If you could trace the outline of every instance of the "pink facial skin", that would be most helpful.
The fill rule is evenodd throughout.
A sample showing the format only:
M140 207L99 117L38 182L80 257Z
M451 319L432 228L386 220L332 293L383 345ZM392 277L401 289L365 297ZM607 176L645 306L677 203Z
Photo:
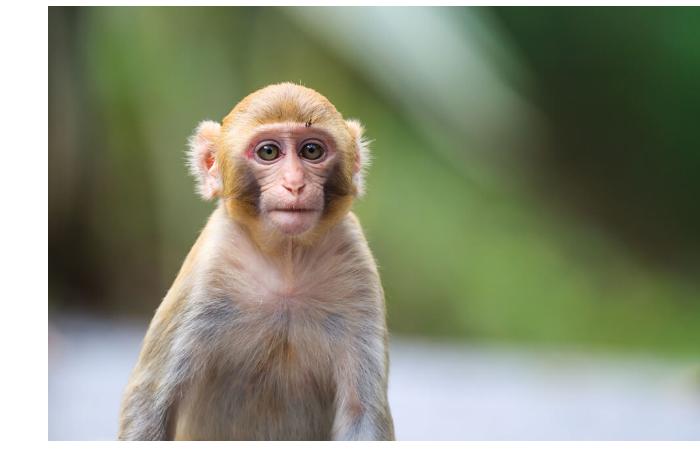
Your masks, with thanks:
M264 220L282 233L289 236L299 235L313 228L321 216L324 206L324 186L332 165L337 161L335 147L331 136L322 129L297 124L282 123L275 125L268 125L261 131L254 135L244 155L257 180L260 190L260 211ZM301 156L302 149L309 143L317 144L324 152L320 158L312 160ZM275 159L267 161L259 156L259 150L266 145L274 146L280 152Z

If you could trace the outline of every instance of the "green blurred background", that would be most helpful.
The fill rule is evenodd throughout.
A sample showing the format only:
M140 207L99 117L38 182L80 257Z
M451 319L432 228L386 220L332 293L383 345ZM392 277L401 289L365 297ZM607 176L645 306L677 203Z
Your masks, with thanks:
M206 8L50 7L49 18L49 316L75 312L150 318L215 204L199 201L183 162L186 140L201 119L221 119L245 94L273 82L292 81L312 87L327 96L345 116L361 119L374 143L367 196L355 206L380 267L386 292L390 329L397 334L698 356L700 352L700 12L698 8Z

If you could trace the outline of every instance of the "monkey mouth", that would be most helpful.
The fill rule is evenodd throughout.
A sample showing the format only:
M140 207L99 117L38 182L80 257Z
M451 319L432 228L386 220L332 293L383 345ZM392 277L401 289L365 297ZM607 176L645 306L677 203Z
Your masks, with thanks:
M270 210L273 212L297 213L303 214L304 213L311 213L318 212L318 210L317 209L305 208L287 207L289 208L277 208Z
M314 226L320 215L320 211L314 208L283 206L279 206L269 211L269 216L272 224L285 235L298 235L307 231Z

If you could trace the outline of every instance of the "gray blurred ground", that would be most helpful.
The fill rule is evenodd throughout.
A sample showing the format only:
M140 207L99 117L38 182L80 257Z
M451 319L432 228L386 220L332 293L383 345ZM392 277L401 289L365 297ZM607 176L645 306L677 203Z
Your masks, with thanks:
M444 344L397 338L392 341L389 397L395 421L397 438L401 440L587 440L700 439L700 362L659 360L646 357L615 356L499 346ZM131 369L135 362L146 325L83 317L52 317L49 328L49 440L94 440L115 438L120 397Z

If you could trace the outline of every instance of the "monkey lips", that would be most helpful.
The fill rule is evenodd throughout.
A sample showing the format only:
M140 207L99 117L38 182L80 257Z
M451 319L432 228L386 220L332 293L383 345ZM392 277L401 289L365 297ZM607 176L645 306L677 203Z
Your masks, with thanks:
M321 214L320 210L314 209L295 207L278 207L268 211L269 217L271 222L278 230L287 235L298 235L307 231L315 226Z

